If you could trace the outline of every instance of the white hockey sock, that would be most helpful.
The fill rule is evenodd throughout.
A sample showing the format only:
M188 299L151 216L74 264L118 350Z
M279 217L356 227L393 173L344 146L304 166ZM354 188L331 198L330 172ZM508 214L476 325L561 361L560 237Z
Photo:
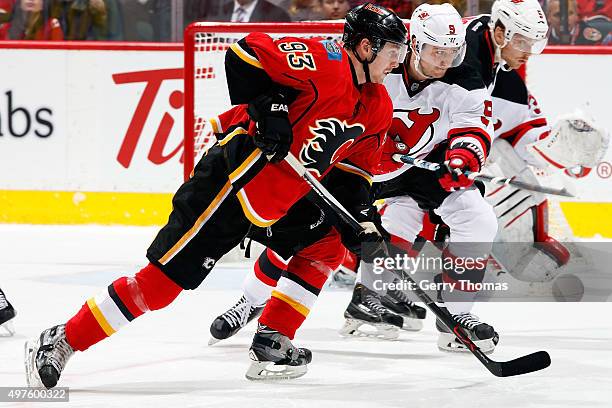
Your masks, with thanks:
M248 273L243 283L243 291L246 299L254 305L262 305L266 303L270 297L274 287L266 284L258 279L253 272Z

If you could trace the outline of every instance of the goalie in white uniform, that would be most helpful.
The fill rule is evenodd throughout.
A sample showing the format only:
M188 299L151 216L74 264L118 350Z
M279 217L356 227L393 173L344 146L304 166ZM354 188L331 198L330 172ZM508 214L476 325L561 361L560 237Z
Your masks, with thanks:
M492 151L484 171L489 175L510 177L537 185L540 181L534 172L549 172L556 170L574 178L585 177L602 158L608 146L609 135L594 124L593 120L578 112L560 117L551 130L535 99L528 91L523 79L514 71L498 73L495 89L492 94L496 129ZM549 235L549 204L545 195L508 186L491 186L487 188L486 199L494 207L499 223L499 230L493 252L496 260L504 270L510 273L513 278L528 282L544 282L553 280L577 253L573 253L561 242ZM558 237L566 241L570 237Z

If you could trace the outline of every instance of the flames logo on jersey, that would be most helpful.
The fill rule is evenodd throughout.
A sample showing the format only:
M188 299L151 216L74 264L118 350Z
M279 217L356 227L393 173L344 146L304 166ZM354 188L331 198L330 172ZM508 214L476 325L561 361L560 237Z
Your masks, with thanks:
M309 127L313 137L305 141L300 152L299 157L302 164L308 169L315 173L320 177L325 171L330 166L338 160L342 155L354 142L356 138L363 134L365 127L358 123L352 125L334 118L330 118L316 121L316 127Z
M418 108L410 110L393 110L396 114L399 112L401 116L393 118L392 124L388 133L391 138L396 142L400 142L404 144L404 149L408 150L407 154L413 154L417 153L430 143L434 135L434 129L433 125L440 117L440 112L438 108L433 108L431 113L422 113ZM407 113L404 120L403 113ZM411 123L410 127L406 123Z

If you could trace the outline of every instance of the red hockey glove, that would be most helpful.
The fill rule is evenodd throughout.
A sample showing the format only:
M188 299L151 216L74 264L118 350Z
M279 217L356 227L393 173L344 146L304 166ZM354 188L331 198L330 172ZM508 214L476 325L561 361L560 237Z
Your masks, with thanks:
M467 177L463 171L480 172L481 164L477 152L470 148L461 144L446 151L446 160L441 166L439 172L439 183L444 189L449 192L467 188L473 184L473 179Z

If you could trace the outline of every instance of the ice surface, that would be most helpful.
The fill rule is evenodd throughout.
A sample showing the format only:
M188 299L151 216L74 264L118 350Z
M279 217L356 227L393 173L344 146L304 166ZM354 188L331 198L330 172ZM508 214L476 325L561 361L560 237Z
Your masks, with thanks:
M51 406L90 407L344 407L475 407L612 407L612 303L536 304L478 304L473 312L494 325L502 338L492 359L505 360L539 350L548 350L552 359L552 366L541 372L510 378L495 378L470 355L445 354L437 351L434 319L429 315L423 331L416 333L402 332L399 341L383 342L365 339L345 340L336 334L343 322L342 313L350 297L349 291L324 290L315 308L297 335L295 344L313 349L313 361L306 376L294 381L274 383L254 383L243 378L248 365L247 351L253 331L253 324L230 340L208 348L208 328L213 318L236 301L246 267L218 267L198 290L183 293L169 308L140 317L111 338L72 358L59 383L70 388L70 403ZM65 321L75 313L85 300L103 289L116 277L135 273L145 262L144 253L157 228L35 226L0 225L0 285L19 312L15 321L17 335L12 338L0 338L0 386L24 387L23 344L26 338L38 335L43 329ZM0 404L9 407L36 406L20 403Z

